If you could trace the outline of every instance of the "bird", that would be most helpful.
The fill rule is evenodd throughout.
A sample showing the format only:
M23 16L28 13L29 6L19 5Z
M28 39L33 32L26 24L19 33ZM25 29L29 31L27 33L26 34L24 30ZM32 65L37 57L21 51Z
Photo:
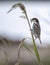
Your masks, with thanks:
M41 29L40 24L38 18L34 18L30 19L32 21L30 22L34 24L33 25L31 29L32 34L33 34L36 39L38 38L40 42L40 44L42 44L40 36L41 34Z

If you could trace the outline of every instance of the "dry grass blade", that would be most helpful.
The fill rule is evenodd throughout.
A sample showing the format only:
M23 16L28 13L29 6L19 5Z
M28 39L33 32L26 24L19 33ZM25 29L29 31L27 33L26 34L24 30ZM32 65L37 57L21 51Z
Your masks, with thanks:
M22 44L33 56L33 54L30 48L25 44L24 43L25 39L29 38L32 39L29 37L27 37L23 39L22 42L24 44Z
M4 39L0 36L0 39L6 47L8 46Z
M20 43L18 49L18 62L20 59L20 50L22 46L22 43Z
M17 3L17 7L18 5L21 9L21 10L25 11L25 6L21 3Z
M16 9L16 7L20 7L20 8L23 12L24 14L25 12L25 8L23 4L19 3L16 4L15 3L7 13L11 12L13 9Z
M21 62L20 57L20 50L22 46L23 43L22 43L24 39L21 41L20 42L18 49L18 62L14 65L20 65Z
M6 51L4 51L4 52L6 59L6 65L8 65L8 55Z
M31 50L28 46L23 43L23 46L33 55L32 51Z
M7 14L13 10L12 7L7 13Z
M26 17L24 16L20 16L21 18L26 19Z
M20 56L20 50L23 45L27 50L33 54L32 52L24 43L25 38L23 38L20 42L18 49L18 61L15 65L19 64L18 65L21 63Z

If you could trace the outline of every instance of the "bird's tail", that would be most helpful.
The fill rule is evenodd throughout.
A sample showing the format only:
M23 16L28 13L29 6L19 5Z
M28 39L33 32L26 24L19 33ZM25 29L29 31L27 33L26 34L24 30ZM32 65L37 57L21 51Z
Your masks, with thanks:
M42 44L41 39L39 37L40 44Z

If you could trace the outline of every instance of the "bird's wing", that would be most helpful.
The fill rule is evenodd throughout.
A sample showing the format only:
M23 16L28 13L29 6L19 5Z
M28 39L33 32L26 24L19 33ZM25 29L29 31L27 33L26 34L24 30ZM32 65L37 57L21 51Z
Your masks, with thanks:
M40 36L40 32L41 28L40 30L40 25L36 24L33 24L33 26L34 32Z

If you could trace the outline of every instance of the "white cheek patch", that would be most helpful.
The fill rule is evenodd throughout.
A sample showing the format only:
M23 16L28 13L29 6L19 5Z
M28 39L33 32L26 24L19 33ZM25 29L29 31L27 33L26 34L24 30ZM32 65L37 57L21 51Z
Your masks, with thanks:
M37 24L36 20L34 20L33 23Z

